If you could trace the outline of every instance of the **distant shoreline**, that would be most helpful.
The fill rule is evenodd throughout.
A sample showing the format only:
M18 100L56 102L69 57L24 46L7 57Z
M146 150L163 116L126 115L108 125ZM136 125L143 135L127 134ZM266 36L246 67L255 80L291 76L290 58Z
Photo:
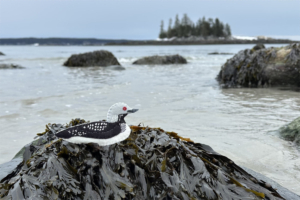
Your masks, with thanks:
M299 41L283 40L227 40L221 41L223 40L207 40L203 41L134 41L123 43L108 43L104 45L107 46L121 46L119 45L125 46L129 46L148 45L154 45L158 46L171 45L218 45L237 44L256 44L260 43L267 44L282 44L299 43Z
M0 39L0 45L21 45L44 46L113 46L117 45L124 46L150 45L158 45L156 46L165 45L211 45L234 44L255 44L259 43L270 44L282 44L297 43L300 41L294 41L286 39L258 39L254 40L238 39L218 39L196 40L188 40L184 39L180 41L180 40L167 41L147 40L127 40L123 39L117 40L104 39L86 38L4 38Z

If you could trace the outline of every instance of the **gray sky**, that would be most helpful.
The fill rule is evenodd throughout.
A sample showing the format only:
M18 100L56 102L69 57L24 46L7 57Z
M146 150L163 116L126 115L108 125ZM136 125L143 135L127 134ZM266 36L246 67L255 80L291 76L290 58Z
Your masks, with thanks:
M0 0L0 38L17 37L82 37L112 39L157 39L161 19L165 21L165 28L167 28L169 18L174 19L175 15L179 13L180 19L185 12L194 22L203 16L213 18L218 17L222 22L229 23L232 29L233 35L252 36L264 35L269 36L286 37L300 40L300 0Z

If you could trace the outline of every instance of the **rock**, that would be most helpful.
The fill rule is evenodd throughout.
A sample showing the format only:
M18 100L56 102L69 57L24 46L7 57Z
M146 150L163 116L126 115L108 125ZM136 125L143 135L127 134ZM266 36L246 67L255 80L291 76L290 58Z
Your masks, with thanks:
M5 54L1 52L0 51L0 56L4 56Z
M260 182L264 182L268 184L278 192L284 199L289 200L300 200L300 196L299 196L296 194L281 186L281 185L274 181L268 178L263 175L252 170L244 167L242 167L246 172L250 174L258 180L260 180Z
M287 125L279 129L279 133L282 138L289 141L293 142L296 146L300 147L300 117L299 117Z
M0 198L7 199L38 199L42 198L61 199L129 199L137 200L142 199L219 199L220 195L224 199L264 199L275 200L284 199L271 187L266 187L264 181L258 180L254 182L252 176L225 156L220 155L207 145L192 142L190 139L180 137L175 132L167 132L159 128L131 126L132 131L130 137L122 142L108 146L99 146L95 144L77 144L69 143L61 139L57 139L54 134L59 130L85 122L84 120L75 119L65 126L57 124L48 124L44 133L39 134L40 138L33 143L26 146L23 155L23 161L10 173L0 180Z
M24 69L24 67L20 66L21 65L11 64L0 64L0 69Z
M208 53L208 55L232 55L232 53L218 52L210 52L212 53Z
M252 48L255 52L257 50L264 49L265 49L265 48L264 44L257 44Z
M0 180L1 180L7 176L7 175L12 174L13 174L16 169L18 169L18 166L22 163L23 159L21 158L15 158L10 161L6 163L0 165Z
M144 57L133 62L133 64L140 65L156 65L173 64L186 64L187 62L187 60L183 57L177 54L176 55L162 56L155 55L155 56Z
M249 49L243 50L239 52L232 58L228 60L221 68L219 75L217 76L217 80L224 86L242 86L246 87L269 86L300 86L300 44L295 43L284 47L276 48L271 47L266 49L263 45L256 45L253 49Z
M90 52L81 54L75 54L70 57L64 64L64 66L76 67L77 66L105 66L120 65L120 64L113 54L111 52L103 50L99 50L99 51Z

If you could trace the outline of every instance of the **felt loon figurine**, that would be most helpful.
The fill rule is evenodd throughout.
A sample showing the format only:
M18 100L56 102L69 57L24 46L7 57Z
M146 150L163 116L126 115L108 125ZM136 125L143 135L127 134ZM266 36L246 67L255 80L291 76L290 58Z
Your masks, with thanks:
M96 143L102 146L110 145L124 140L130 135L131 129L126 123L124 119L127 115L127 114L135 112L139 110L130 108L127 104L119 102L113 105L109 109L107 115L107 121L99 121L87 123L82 124L74 126L58 132L56 134L57 137L73 143Z

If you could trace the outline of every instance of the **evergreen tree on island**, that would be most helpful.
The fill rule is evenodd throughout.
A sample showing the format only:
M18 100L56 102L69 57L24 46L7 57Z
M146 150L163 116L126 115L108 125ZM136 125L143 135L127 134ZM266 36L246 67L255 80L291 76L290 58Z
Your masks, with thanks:
M218 38L229 38L231 35L231 29L229 25L230 24L223 25L225 24L218 19L219 18L214 19L210 18L206 20L205 16L201 18L195 23L189 18L187 14L184 14L181 20L180 21L178 15L176 15L173 27L172 24L172 19L169 19L169 24L168 29L166 32L164 29L164 23L162 19L161 23L159 37L160 39L177 37L181 38L182 37L186 38L191 36L202 37L205 39L209 38L207 37Z
M164 39L162 38L167 38L167 35L164 29L164 22L162 19L161 23L160 30L159 38Z

